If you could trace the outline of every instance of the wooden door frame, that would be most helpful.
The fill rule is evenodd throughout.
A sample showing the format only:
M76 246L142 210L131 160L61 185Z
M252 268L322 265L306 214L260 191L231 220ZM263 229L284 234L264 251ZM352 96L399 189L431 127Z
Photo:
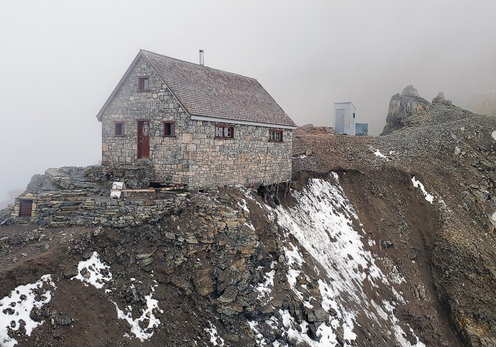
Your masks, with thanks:
M32 216L34 200L32 199L20 199L19 204L19 217L30 217ZM23 213L26 210L30 211L29 212L29 214Z
M151 130L151 120L149 119L136 119L136 125L137 135L136 139L137 141L136 146L137 154L136 158L139 159L149 159L150 157L150 132L148 135L148 156L146 157L140 156L140 141L139 136L140 138L139 127L139 123L142 122L148 122L149 130Z

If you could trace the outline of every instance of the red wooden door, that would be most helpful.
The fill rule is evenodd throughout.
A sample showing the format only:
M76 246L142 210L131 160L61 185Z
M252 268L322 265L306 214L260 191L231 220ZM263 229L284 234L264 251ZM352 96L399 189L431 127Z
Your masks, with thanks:
M150 130L150 124L149 120L139 120L137 126L138 141L137 146L137 159L144 159L149 158L150 148L149 136Z
M33 201L31 200L20 200L20 214L18 214L22 217L31 217L32 213L32 207Z

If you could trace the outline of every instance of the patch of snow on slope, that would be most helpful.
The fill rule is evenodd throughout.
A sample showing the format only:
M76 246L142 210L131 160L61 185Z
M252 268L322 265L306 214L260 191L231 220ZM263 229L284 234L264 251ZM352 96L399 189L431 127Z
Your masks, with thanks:
M245 213L249 214L250 212L246 202L246 200L242 199L241 200L242 203L238 202L238 206L240 206L243 210ZM255 230L255 228L251 222L247 221L246 220L245 225L248 227L252 230Z
M90 284L99 289L100 289L104 286L105 282L112 280L112 275L109 270L109 266L101 262L98 253L95 251L89 259L85 261L81 261L78 265L78 275L70 279L77 279L81 281L86 285Z
M297 268L301 268L303 262L303 258L297 248L293 246L292 249L284 248L285 254L286 262L289 268L288 270L287 277L288 282L293 289L296 284L296 279L300 272Z
M428 193L427 192L424 187L424 186L420 181L416 180L415 176L413 176L411 180L415 188L419 188L420 186L421 191L425 198L425 200L432 204L434 199L434 197Z
M270 266L272 270L266 273L265 275L264 282L260 283L257 287L256 290L259 294L258 295L258 299L261 299L267 296L271 293L274 286L274 278L275 274L274 265L274 261Z
M300 274L304 274L301 270L302 264L306 261L304 261L303 257L296 247L290 243L291 250L285 246L285 257L287 265L288 265L287 280L292 290L307 308L313 308L309 301L305 300L303 295L296 287L297 279Z
M256 340L257 346L267 346L267 343L263 336L260 332L258 327L258 323L255 321L248 321L248 323L252 331L254 332Z
M310 338L308 334L309 327L307 321L303 321L299 325L290 314L288 310L280 310L280 314L282 318L284 327L287 328L285 332L290 339L297 342L297 346L301 343L305 343L312 347L327 346L334 346L338 343L337 341L337 337L334 331L331 326L326 325L325 323L321 324L317 330L316 335L321 340L317 341Z
M373 319L382 319L379 325L393 333L401 346L412 347L403 337L404 333L396 318L392 313L388 314L380 307L374 304L363 288L366 281L374 288L382 283L389 287L393 286L376 264L372 253L364 249L362 236L354 229L353 220L359 224L358 216L337 182L333 184L323 179L311 179L306 187L301 191L293 191L292 195L298 202L292 207L279 206L274 210L279 224L287 233L291 233L327 273L319 279L319 288L322 298L322 306L327 312L331 307L335 312L326 323L320 325L317 334L319 341L311 340L306 332L306 322L296 324L293 317L286 311L281 312L286 332L293 340L307 343L311 346L338 346L336 331L342 329L345 340L344 346L351 346L357 335L353 332L358 312L364 312ZM300 253L295 246L293 250L285 250L288 266L295 271L296 264L300 265L302 260ZM296 281L290 273L287 278L291 285ZM333 173L332 177L337 178L337 174ZM422 346L420 341L415 346Z
M385 158L386 158L385 154L384 156L378 149L373 153L376 157Z
M410 327L409 328L412 335L416 340L415 344L412 345L406 338L405 333L398 323L398 319L394 315L395 304L388 301L384 300L381 307L377 309L381 310L384 308L383 314L388 316L392 323L393 330L395 338L401 346L416 347L425 347L425 344L421 342ZM373 303L376 305L378 304Z
M205 328L205 332L206 330L210 335L210 342L211 342L213 346L224 346L224 339L219 336L217 330L216 326L209 322L210 324L210 328Z
M154 333L153 329L160 325L160 320L155 317L154 310L159 310L160 312L164 312L159 309L157 300L152 298L154 288L152 288L152 291L149 295L145 296L146 304L146 308L144 309L142 314L139 318L135 319L132 318L132 306L127 306L126 313L119 309L118 305L114 302L117 312L118 319L126 320L130 326L132 334L142 342L152 337ZM141 328L140 323L145 323L143 322L148 321L148 325L144 328Z
M30 318L30 313L34 307L38 309L51 300L51 291L43 287L48 285L55 289L57 288L51 279L51 275L48 274L43 276L35 283L18 286L7 296L0 300L0 346L5 347L11 347L16 345L18 341L8 335L9 331L18 331L23 325L25 330L25 335L30 336L34 328L38 327L43 322L36 322Z
M496 141L496 131L493 131L492 134L493 139Z
M241 202L242 203L238 202L238 206L240 206L243 210L244 211L247 213L249 213L249 210L247 206L246 200L242 199L241 198Z

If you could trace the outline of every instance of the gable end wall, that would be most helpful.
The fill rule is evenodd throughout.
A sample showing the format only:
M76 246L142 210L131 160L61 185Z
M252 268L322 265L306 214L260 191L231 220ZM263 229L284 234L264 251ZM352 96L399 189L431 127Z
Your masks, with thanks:
M116 165L126 163L133 163L137 161L137 119L150 119L150 159L153 163L156 171L162 173L163 178L172 182L187 183L187 171L188 164L182 153L186 146L181 143L181 139L189 121L189 116L161 79L144 59L140 59L105 111L102 116L102 165ZM176 137L163 137L163 125L164 121L176 121ZM149 92L138 92L138 77L149 77ZM125 136L114 136L114 122L124 122Z

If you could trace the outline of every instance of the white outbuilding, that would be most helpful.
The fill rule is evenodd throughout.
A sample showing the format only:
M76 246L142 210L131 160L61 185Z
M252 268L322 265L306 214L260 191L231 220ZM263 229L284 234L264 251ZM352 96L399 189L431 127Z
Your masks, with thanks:
M356 109L352 102L335 102L335 122L334 127L335 133L339 134L356 135L356 127L355 123L356 117Z

